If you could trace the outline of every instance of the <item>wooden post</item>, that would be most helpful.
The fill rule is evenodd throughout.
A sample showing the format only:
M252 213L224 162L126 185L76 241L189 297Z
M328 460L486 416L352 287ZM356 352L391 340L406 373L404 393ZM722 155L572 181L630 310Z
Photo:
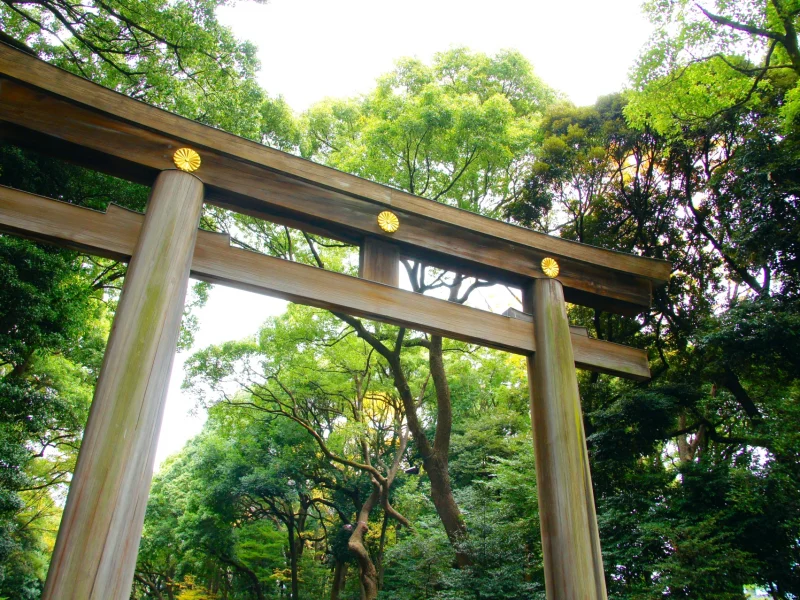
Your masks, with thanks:
M43 596L44 600L128 600L130 594L152 474L155 450L163 414L164 403L178 336L191 263L203 201L203 184L195 177L182 171L164 171L158 177L151 193L143 227L130 263L107 348L57 539Z
M378 239L366 237L360 247L359 264L359 277L373 281L397 287L399 286L399 267L400 255L398 246Z
M531 412L547 596L548 600L606 600L606 591L579 393L562 284L554 279L538 279L525 291L526 311L534 314L535 355L528 358L528 373L531 396Z

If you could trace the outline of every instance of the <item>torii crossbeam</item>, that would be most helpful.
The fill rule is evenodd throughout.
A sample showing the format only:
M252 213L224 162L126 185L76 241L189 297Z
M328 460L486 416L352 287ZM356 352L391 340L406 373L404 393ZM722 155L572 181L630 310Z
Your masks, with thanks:
M603 571L575 366L642 381L650 378L646 352L594 339L568 324L565 301L631 316L650 306L652 289L665 283L672 267L667 262L609 251L533 232L382 186L222 132L117 94L0 43L0 135L7 141L153 187L145 216L115 207L101 213L0 186L0 231L44 241L130 262L57 540L43 598L50 600L124 600L129 597L152 473L155 450L190 272L193 277L527 355L547 593L549 600L606 599ZM225 235L197 231L204 202L361 246L359 279L233 248ZM397 265L401 257L522 288L527 319L503 316L400 290ZM197 171L191 162L197 156L203 161ZM183 160L176 160L176 151L184 149Z

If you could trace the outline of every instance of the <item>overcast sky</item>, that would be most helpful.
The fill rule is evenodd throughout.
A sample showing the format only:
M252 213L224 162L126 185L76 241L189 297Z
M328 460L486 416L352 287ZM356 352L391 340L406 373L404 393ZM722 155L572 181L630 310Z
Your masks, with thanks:
M491 54L503 49L517 49L531 61L537 74L549 85L561 91L577 105L593 104L598 96L618 91L625 85L628 72L652 29L639 10L640 0L575 0L568 2L533 0L497 0L480 2L469 0L406 0L402 3L377 0L269 0L265 5L246 1L220 10L220 18L239 37L257 44L262 67L259 82L270 95L282 95L298 113L325 97L352 96L368 92L379 75L390 70L398 58L410 55L427 61L437 52L460 46ZM195 343L195 349L253 335L268 316L282 313L287 303L217 285L211 292L208 304L199 314L201 328ZM193 400L180 390L186 353L176 356L156 460L158 465L200 430L206 417L202 411L192 416Z

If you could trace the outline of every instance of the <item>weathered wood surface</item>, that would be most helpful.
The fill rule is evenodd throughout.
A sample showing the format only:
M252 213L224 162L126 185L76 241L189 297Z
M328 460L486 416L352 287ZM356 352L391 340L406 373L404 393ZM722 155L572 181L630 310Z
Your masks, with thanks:
M395 244L391 244L378 239L367 237L360 246L359 263L359 277L372 281L399 288L400 262L400 256L399 247Z
M321 308L339 311L525 355L535 351L532 322L515 319L421 295L372 282L231 247L226 235L201 231L198 237L191 273L198 278ZM52 242L95 254L125 260L131 255L141 228L142 215L112 205L106 214L0 186L0 229L26 237ZM636 380L647 380L650 375L646 353L641 350L589 338L581 330L572 334L575 363L578 367L607 373Z
M573 350L562 287L558 281L541 279L525 290L527 309L532 311L537 352L527 360L531 395L531 413L535 452L537 485L545 572L545 586L548 600L606 600L606 593L602 562L577 379L575 374Z
M190 267L203 201L203 185L197 178L179 171L168 171L156 180L140 235L126 235L128 246L123 253L133 254L112 329L58 535L43 596L44 600L127 600L130 594L169 378L179 332ZM134 249L131 242L138 239Z
M0 81L0 119L42 134L29 139L38 148L125 177L157 172L170 166L173 151L188 144L199 151L204 159L199 175L207 185L207 200L273 219L282 218L352 236L373 236L400 244L404 255L453 268L486 270L499 281L519 285L524 279L542 277L539 262L549 255L559 260L567 300L629 315L649 306L652 286L665 283L670 271L670 263L595 248L534 232L426 200L330 169L167 113L98 86L0 44L0 72L9 77ZM376 215L388 205L401 219L401 230L388 236L377 227ZM58 144L48 144L46 135L90 150L82 153ZM35 87L23 86L13 79Z

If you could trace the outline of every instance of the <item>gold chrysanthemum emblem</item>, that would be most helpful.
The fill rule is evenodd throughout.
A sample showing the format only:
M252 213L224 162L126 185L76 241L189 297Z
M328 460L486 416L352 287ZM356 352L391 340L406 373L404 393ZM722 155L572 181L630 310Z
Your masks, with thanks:
M549 277L554 278L558 276L559 272L559 266L557 262L553 259L548 257L543 259L541 263L542 269L545 274Z
M383 211L378 215L377 220L379 227L384 231L388 233L393 233L397 231L400 225L399 219L392 211Z
M201 163L200 155L195 151L189 148L181 148L174 153L173 159L177 168L186 172L194 172L200 167Z

